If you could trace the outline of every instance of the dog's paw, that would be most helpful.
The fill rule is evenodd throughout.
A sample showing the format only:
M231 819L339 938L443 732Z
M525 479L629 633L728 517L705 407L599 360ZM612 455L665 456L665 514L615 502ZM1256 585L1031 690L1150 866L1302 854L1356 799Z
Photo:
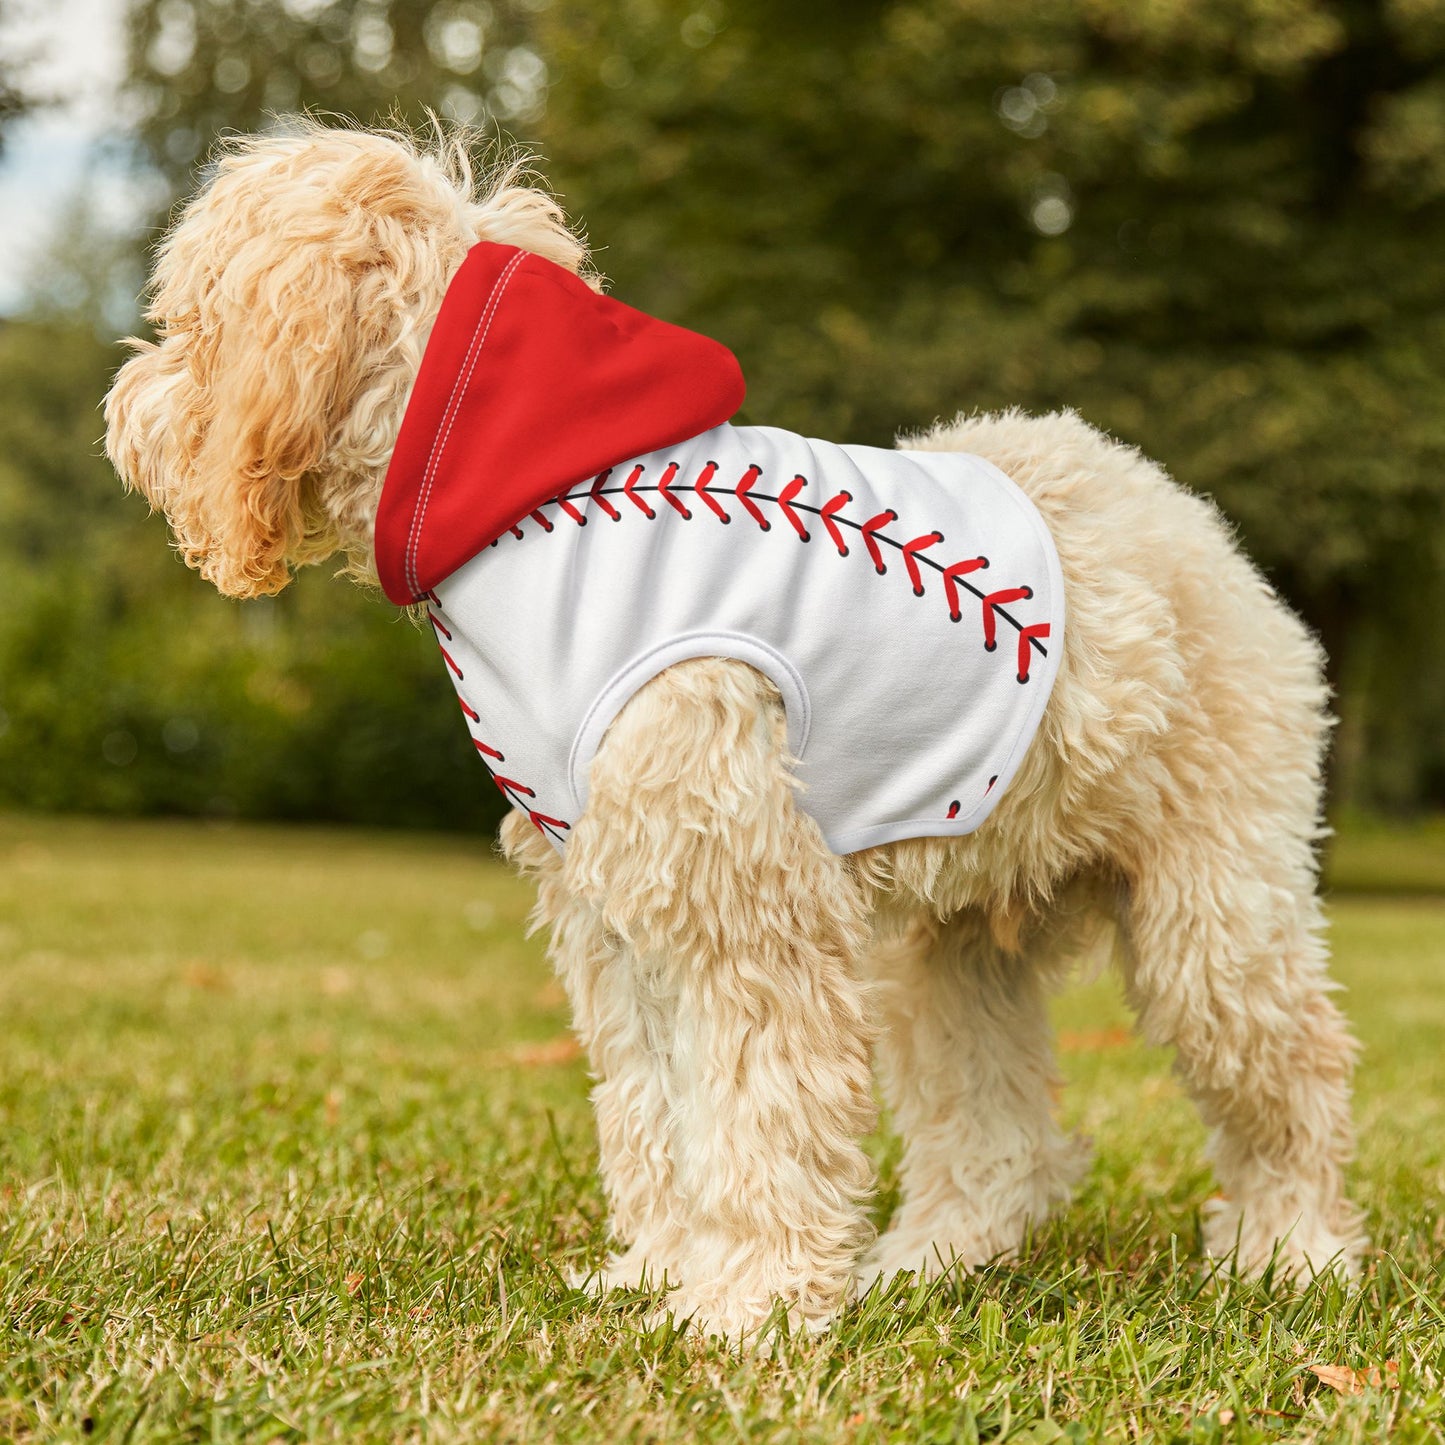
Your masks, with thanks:
M601 1265L589 1270L573 1270L568 1277L572 1287L600 1297L614 1290L649 1291L667 1288L676 1282L676 1273L670 1273L666 1265L657 1263L645 1247L635 1246L621 1254L608 1256Z
M832 1325L836 1311L806 1312L795 1305L787 1306L777 1299L739 1299L719 1290L692 1290L681 1288L669 1292L664 1304L648 1316L648 1327L667 1326L689 1330L732 1347L767 1356L773 1353L784 1334L791 1338L824 1334Z
M1356 1279L1367 1240L1354 1207L1340 1204L1328 1219L1315 1212L1263 1207L1244 1210L1230 1199L1218 1198L1207 1201L1203 1211L1203 1243L1207 1256L1230 1265L1241 1277L1258 1278L1272 1267L1275 1279L1303 1281L1329 1273L1345 1280Z
M931 1280L952 1272L969 1273L992 1263L1013 1261L1031 1223L1039 1223L1068 1201L1078 1180L1087 1172L1092 1152L1092 1141L1081 1135L1052 1135L1030 1154L975 1160L965 1186L956 1179L916 1178L912 1182L919 1195L930 1200L928 1208L906 1202L890 1229L879 1237L855 1273L860 1293L905 1273Z
M989 1252L985 1242L973 1237L954 1237L946 1244L912 1231L890 1231L880 1237L873 1248L860 1263L854 1276L860 1297L875 1287L885 1291L899 1276L916 1276L930 1281L952 1272L969 1273L995 1260L1011 1258L1015 1246L1002 1245Z

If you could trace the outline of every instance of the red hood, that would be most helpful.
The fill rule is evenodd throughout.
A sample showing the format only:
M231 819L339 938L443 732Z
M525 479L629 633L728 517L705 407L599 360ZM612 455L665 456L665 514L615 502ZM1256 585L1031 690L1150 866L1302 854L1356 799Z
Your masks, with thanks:
M718 342L657 320L594 291L566 269L516 247L484 242L473 247L449 287L423 357L384 484L376 519L375 552L379 578L388 597L399 606L414 602L545 501L623 460L681 442L729 419L743 402L744 383L735 357Z

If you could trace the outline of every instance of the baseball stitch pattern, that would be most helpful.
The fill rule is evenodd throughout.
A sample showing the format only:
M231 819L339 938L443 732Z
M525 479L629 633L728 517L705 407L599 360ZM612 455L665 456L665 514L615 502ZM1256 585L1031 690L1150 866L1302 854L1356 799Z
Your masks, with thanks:
M681 487L702 501L719 523L729 525L733 518L718 498L733 497L762 532L773 526L759 503L774 505L803 544L813 540L801 514L817 517L840 558L850 552L842 527L859 534L877 575L887 575L884 545L900 553L914 596L925 597L924 566L940 575L951 622L962 621L961 592L970 593L980 604L984 651L995 652L1000 618L1017 633L1017 683L1027 685L1033 653L1048 656L1044 641L1051 635L1050 623L1025 624L1007 610L1012 603L1033 599L1033 589L1026 585L985 591L966 579L973 573L990 568L989 558L981 555L946 564L923 554L946 539L937 529L906 541L883 530L899 520L890 508L862 522L842 512L854 499L844 488L818 506L798 500L809 479L797 473L777 495L756 490L764 470L756 464L748 466L735 486L713 485L720 466L709 460L690 487ZM625 498L650 522L659 515L646 499L648 493L665 502L686 522L695 515L678 493L678 464L670 461L655 484L642 485L646 466L634 463L622 485L610 485L614 468L604 470L583 490L565 490L528 514L548 534L555 526L540 507L553 504L580 527L587 524L587 515L576 505L591 502L614 523L622 516L608 496ZM951 800L945 818L955 820L961 811L961 800ZM520 522L507 529L514 538L523 538ZM984 794L991 792L998 778L990 777Z
M718 498L733 497L763 532L771 530L772 523L759 504L773 504L803 544L813 539L801 513L818 518L840 557L850 555L842 527L859 533L877 575L887 575L884 545L900 553L914 596L925 597L924 567L940 575L951 622L962 621L961 593L967 592L980 602L984 651L993 652L997 647L999 618L1017 633L1017 683L1028 684L1033 651L1047 657L1044 641L1051 635L1050 623L1025 624L1007 610L1012 603L1033 599L1033 589L1026 585L986 591L967 580L969 574L989 568L989 558L980 555L947 564L922 554L946 540L937 529L906 541L883 530L899 520L891 508L861 522L842 511L853 501L851 494L842 489L818 507L798 500L809 479L796 474L778 494L757 491L763 468L751 464L735 486L714 486L719 464L709 461L691 486L678 486L678 463L668 463L656 484L642 485L646 467L635 463L622 485L610 485L614 468L603 471L583 490L564 491L540 506L554 505L580 527L588 520L577 504L593 503L614 523L622 515L608 497L624 497L651 522L660 514L645 498L649 494L667 503L684 522L696 515L679 493L691 493L702 501L722 525L733 520ZM555 526L538 507L528 515L548 534ZM509 529L511 536L523 537L520 522Z
M547 815L535 807L536 795L534 790L520 781L501 774L493 763L506 763L505 754L473 735L472 741L492 780L509 802L523 811L538 830L561 842L563 833L570 831L570 824L564 820ZM452 633L440 616L440 603L435 593L430 591L423 594L430 605L427 613L438 637L439 651L453 676L460 705L471 729L481 724L480 715L468 703L459 686L465 677L463 671L443 643L453 641Z

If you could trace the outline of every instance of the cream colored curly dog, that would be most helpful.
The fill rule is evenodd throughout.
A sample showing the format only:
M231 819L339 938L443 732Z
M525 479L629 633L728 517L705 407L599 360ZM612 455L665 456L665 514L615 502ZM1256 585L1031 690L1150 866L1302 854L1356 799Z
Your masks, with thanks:
M536 878L553 957L592 1067L603 1177L618 1251L594 1278L603 1287L665 1279L674 1316L733 1339L757 1331L781 1299L796 1323L822 1328L863 1281L1008 1257L1027 1228L1068 1198L1086 1155L1054 1122L1047 996L1071 963L1116 921L1125 983L1145 1039L1174 1047L1179 1073L1212 1130L1211 1156L1224 1197L1207 1217L1206 1246L1247 1270L1354 1270L1364 1241L1341 1179L1351 1148L1351 1039L1332 1000L1315 879L1326 705L1319 648L1235 547L1217 512L1142 457L1069 415L1006 414L960 418L906 444L923 477L931 454L970 454L980 475L1002 473L1033 505L1056 549L1068 617L1046 706L1012 777L975 830L834 851L798 789L797 737L776 676L733 655L681 656L634 688L599 738L576 817L545 809L481 732L476 745L518 807L502 829L506 855ZM231 597L277 592L298 566L341 554L354 577L375 581L382 486L448 285L481 240L517 289L587 320L583 248L548 197L511 174L477 187L455 142L428 151L394 135L306 127L231 144L159 249L150 312L159 340L136 343L107 400L108 452L121 476L166 514L185 560ZM658 536L674 512L744 545L753 536L802 558L862 560L873 516L786 505L798 491L768 494L774 525L752 527L747 478L710 491L706 473L629 494L643 463L613 486L559 495L525 535L562 547L565 508L596 502L587 538ZM872 1172L861 1142L874 1126L873 1056L904 1146L900 1210L877 1240L867 1218ZM479 633L459 591L415 577L442 639ZM943 609L942 565L914 578L919 618ZM874 560L899 580L939 529ZM648 345L691 336L646 321ZM499 544L464 568L509 565ZM588 281L603 322L617 306Z

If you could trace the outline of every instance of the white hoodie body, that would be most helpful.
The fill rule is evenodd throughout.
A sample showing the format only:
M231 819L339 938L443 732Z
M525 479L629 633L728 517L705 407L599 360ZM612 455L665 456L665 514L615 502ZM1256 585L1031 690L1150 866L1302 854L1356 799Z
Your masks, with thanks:
M842 854L908 837L962 835L980 827L1007 788L1039 724L1063 654L1064 596L1057 553L1037 509L1001 471L975 455L840 446L774 429L723 424L668 449L634 458L544 504L432 589L438 635L480 754L505 794L560 848L587 803L589 766L612 720L641 686L671 664L697 657L729 657L748 663L770 678L781 694L803 809L817 821L830 849Z

